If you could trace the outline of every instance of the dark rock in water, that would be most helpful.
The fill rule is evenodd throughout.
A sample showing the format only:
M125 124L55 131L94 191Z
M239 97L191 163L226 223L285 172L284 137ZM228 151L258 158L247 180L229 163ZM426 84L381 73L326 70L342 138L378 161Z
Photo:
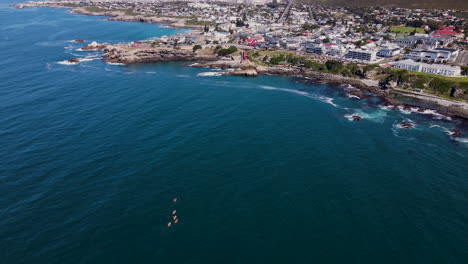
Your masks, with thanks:
M75 39L74 42L81 43L83 43L85 41L81 39Z
M414 127L414 124L405 122L401 122L403 123L400 123L401 128L408 129L410 129Z
M68 62L73 63L78 63L81 61L77 58L73 58L69 60L68 61Z
M354 121L361 121L362 119L362 117L357 115L354 115L350 118Z
M452 131L451 135L454 137L460 137L462 134L462 132L458 130L454 130L456 131Z

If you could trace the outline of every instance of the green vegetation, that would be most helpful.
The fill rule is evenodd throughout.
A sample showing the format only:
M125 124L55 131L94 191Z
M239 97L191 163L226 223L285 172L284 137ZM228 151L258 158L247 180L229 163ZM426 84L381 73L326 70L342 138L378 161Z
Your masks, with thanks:
M413 35L416 33L425 33L425 30L422 28L408 27L392 26L391 28L390 26L389 32L395 33L398 35L402 35L404 36L409 35Z
M468 100L468 77L450 77L404 70L392 68L393 69L382 69L382 73L385 73L386 75L381 84L385 86L391 81L396 82L397 86L409 89L422 89L426 92L432 93L444 97L448 97L452 96L452 89L463 91L457 95L459 99Z
M225 56L229 54L231 54L237 51L238 51L237 47L233 46L228 47L230 48L224 49L218 49L217 54L220 56Z
M136 16L141 14L135 12L131 9L122 9L122 11L126 14L124 15L132 16Z
M419 76L429 78L437 78L449 81L454 83L458 83L462 85L467 85L467 89L468 87L468 76L460 77L454 77L442 76L433 74L417 72L412 71L408 71L408 74L411 76ZM403 71L403 70L395 68L392 68L391 71L394 72Z
M287 65L307 68L315 71L327 73L338 74L347 77L364 78L372 72L372 75L381 80L381 88L388 88L389 82L395 82L398 87L409 89L422 89L426 92L449 98L454 95L454 90L458 91L454 99L461 100L468 100L468 76L464 77L450 77L404 70L393 68L382 68L378 65L367 65L363 66L353 63L345 63L337 61L329 60L324 63L317 62L307 57L297 55L283 51L272 52L268 51L249 52L249 59L259 61L263 64L270 65L288 64Z
M306 68L314 71L341 75L345 77L360 78L365 78L371 74L372 78L380 80L380 85L382 89L389 88L390 82L395 82L398 87L412 90L417 88L444 98L449 98L457 100L468 100L468 76L458 77L450 77L404 70L393 68L381 68L378 64L364 65L359 65L355 63L345 63L337 61L329 60L324 63L318 62L308 57L296 55L287 51L249 51L248 55L251 61L259 64L268 66L283 65ZM462 71L468 74L468 66ZM456 95L453 90L457 91Z
M86 11L96 13L105 13L117 11L123 12L125 15L134 16L140 15L140 14L135 12L131 9L104 9L93 6L89 6L85 7L85 9Z
M111 10L109 10L100 8L92 6L87 6L89 7L85 7L85 10L89 12L107 12Z
M195 51L200 50L202 49L202 46L200 45L194 45L193 48L193 52L197 52Z
M461 66L462 72L461 74L465 76L468 76L468 66Z
M79 5L78 4L68 3L64 3L63 6L67 7L71 7L71 8L75 7L79 7Z

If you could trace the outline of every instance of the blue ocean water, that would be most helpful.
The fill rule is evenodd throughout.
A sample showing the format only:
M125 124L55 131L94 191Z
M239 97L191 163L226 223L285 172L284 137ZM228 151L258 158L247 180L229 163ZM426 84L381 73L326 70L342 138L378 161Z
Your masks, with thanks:
M261 76L254 78L203 76L198 74L216 70L187 67L187 63L174 63L122 66L105 64L99 60L100 53L77 51L83 44L69 42L74 39L113 43L126 42L176 33L180 31L149 24L108 21L69 13L62 9L38 8L17 9L7 6L15 1L1 1L0 10L0 263L468 263L468 146L465 138L455 140L447 135L447 130L464 127L459 121L448 122L444 117L403 112L376 107L374 102L347 98L340 87L280 76ZM79 65L63 65L58 63L73 57L89 58ZM397 124L410 118L417 126L411 130L398 129ZM360 122L351 122L344 116L359 112L365 119ZM180 222L168 227L174 209Z

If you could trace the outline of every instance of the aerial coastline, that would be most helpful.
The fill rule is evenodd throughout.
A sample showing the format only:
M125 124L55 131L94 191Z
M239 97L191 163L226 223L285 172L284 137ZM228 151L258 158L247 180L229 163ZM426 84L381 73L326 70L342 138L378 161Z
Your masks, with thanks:
M0 230L3 263L131 263L136 262L151 263L331 263L462 263L468 256L468 209L468 177L468 121L459 110L466 104L465 71L451 77L449 72L426 73L427 69L463 69L467 53L461 36L449 39L432 36L438 27L453 25L457 33L465 23L457 11L378 7L303 5L306 0L297 0L287 10L287 0L177 0L56 0L38 3L20 4L26 0L6 0L0 3L0 58L2 85L0 92L1 107L2 207ZM437 62L417 61L416 56L429 56L437 52ZM413 19L426 21L432 29L422 31ZM447 40L431 48L432 40ZM399 47L386 49L389 42ZM362 59L346 58L358 54ZM413 70L396 67L411 66Z
M386 69L360 60L355 62L302 52L295 49L258 49L243 36L239 39L233 38L234 30L230 28L228 33L217 24L213 24L202 20L197 24L192 17L174 16L165 16L150 14L143 14L130 9L104 9L91 2L79 3L72 1L63 2L47 1L43 2L31 2L15 5L19 8L44 6L54 8L68 8L73 13L92 16L106 16L105 20L126 21L133 21L162 24L174 28L191 28L191 32L150 40L144 40L114 45L94 43L86 45L82 50L104 50L103 61L114 64L148 63L178 61L193 61L192 67L206 67L232 70L219 75L256 76L260 74L268 74L290 76L298 76L322 82L353 85L356 89L349 93L359 99L367 97L380 97L385 104L391 106L400 106L409 110L413 105L409 102L404 103L396 98L400 96L410 97L418 101L424 102L427 108L437 109L447 115L468 119L468 105L464 99L458 98L449 98L435 94L428 94L418 90L408 89L411 83L400 86L401 76L394 77L395 72L391 72L390 78L383 80L380 71L390 72ZM351 65L358 68L352 73L347 76L341 72L325 71L320 69L320 65L324 65L328 60L333 68L333 63L340 64L340 67ZM215 40L217 31L228 35L230 41ZM457 90L466 93L466 86L467 82L463 80ZM68 61L72 64L79 63L79 59L73 57ZM210 30L214 38L207 39L207 34ZM369 66L377 69L366 70ZM426 110L420 106L419 111ZM383 64L389 61L384 58ZM299 64L293 61L300 60ZM463 79L468 77L457 77Z

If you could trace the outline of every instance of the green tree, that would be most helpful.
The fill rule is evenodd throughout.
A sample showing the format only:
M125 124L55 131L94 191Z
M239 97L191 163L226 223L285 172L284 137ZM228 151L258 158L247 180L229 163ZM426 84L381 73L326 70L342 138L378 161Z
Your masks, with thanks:
M446 94L450 91L451 87L450 82L439 78L435 78L429 83L429 87L436 93L441 94Z
M283 61L286 61L286 59L284 55L281 55L270 59L270 64L276 65Z
M328 60L325 64L327 70L333 73L338 73L342 71L343 69L343 63L338 61L330 60Z
M202 46L200 45L194 45L193 48L193 52L197 52L195 51L202 49Z
M467 76L468 74L468 66L461 66L462 72L461 74Z
M222 49L218 50L218 55L221 56L225 56L229 54L231 54L239 50L234 46L230 46L230 47L226 49Z

